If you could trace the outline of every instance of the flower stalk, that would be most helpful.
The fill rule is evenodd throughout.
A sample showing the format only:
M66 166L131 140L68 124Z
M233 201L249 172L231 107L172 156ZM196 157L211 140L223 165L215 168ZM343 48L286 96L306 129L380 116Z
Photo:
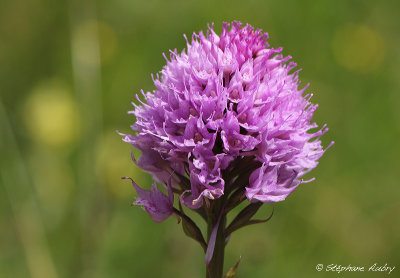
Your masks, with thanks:
M207 257L208 254L206 254L206 278L222 278L223 272L225 249L225 244L226 238L224 234L225 230L226 220L226 214L224 210L224 199L220 199L215 202L214 212L216 213L210 214L209 213L207 231L208 245L213 244L213 248L212 253L210 258ZM215 240L213 237L213 231L215 234Z
M226 221L226 217L225 215L221 217L221 222L217 231L213 255L210 262L209 263L206 267L207 278L222 278L223 272L224 263L225 247L225 241L226 239L224 235L224 225Z

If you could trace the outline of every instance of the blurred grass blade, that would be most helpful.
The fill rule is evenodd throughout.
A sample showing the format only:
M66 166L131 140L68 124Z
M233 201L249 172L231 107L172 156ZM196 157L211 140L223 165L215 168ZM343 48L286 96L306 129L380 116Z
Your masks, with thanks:
M29 172L26 168L25 159L22 155L18 146L16 138L7 112L0 99L0 151L1 155L0 166L0 183L4 189L5 195L9 205L10 211L17 235L25 254L25 258L30 277L37 278L45 277L54 278L58 277L57 271L51 254L49 245L47 241L45 228L38 203L37 204L35 191L32 186L29 176Z

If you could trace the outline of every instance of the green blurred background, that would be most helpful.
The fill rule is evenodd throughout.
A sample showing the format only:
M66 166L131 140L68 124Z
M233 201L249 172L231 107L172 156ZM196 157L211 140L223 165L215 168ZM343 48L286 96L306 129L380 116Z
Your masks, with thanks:
M308 176L317 178L315 182L303 185L285 201L276 205L274 218L267 224L246 228L234 234L227 248L226 267L232 265L241 255L243 260L237 277L337 277L337 273L317 272L314 266L333 264L367 266L372 264L396 266L392 278L400 274L400 185L399 181L400 157L400 35L400 1L295 1L291 0L263 1L143 1L123 0L105 1L3 0L0 4L0 234L0 277L62 278L67 277L205 277L204 256L200 247L185 236L174 218L160 224L154 223L144 211L129 207L135 196L129 182L119 180L123 176L131 176L142 186L150 186L151 178L133 165L130 159L131 147L122 141L115 131L127 132L134 119L125 113L132 108L130 103L140 89L150 90L154 88L150 75L159 71L165 63L162 53L175 48L184 49L185 41L182 35L205 29L207 23L214 22L219 33L222 21L240 20L270 33L270 44L275 47L284 46L284 55L292 55L302 69L303 84L312 83L308 91L314 93L313 102L320 105L314 119L320 124L327 123L331 130L322 138L326 146L332 139L337 143L323 157L319 166ZM343 273L347 277L384 277L386 273ZM272 206L266 206L262 212L266 216Z

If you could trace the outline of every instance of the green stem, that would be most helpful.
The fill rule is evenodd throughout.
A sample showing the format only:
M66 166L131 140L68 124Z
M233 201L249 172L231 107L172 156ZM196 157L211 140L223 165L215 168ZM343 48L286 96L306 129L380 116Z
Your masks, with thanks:
M225 243L225 238L224 233L226 222L226 215L223 211L217 233L216 239L215 246L212 258L206 270L206 278L222 278L223 274L224 261ZM213 215L209 215L208 228L208 241L209 241L212 231L216 224L220 211L222 207L216 204L216 208L218 207L219 209L215 209Z

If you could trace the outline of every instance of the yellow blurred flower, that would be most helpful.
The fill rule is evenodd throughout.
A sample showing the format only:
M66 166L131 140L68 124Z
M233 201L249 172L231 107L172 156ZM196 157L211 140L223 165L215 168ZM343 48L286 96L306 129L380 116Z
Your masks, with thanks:
M38 85L31 93L26 100L23 111L22 111L26 126L30 136L37 142L43 144L58 147L66 146L72 143L76 140L78 133L78 116L75 102L70 93L61 82L52 80L53 81L46 81Z
M385 57L385 41L379 33L368 26L357 24L346 24L337 30L333 40L333 52L338 63L349 70L360 72L372 72L378 69Z

